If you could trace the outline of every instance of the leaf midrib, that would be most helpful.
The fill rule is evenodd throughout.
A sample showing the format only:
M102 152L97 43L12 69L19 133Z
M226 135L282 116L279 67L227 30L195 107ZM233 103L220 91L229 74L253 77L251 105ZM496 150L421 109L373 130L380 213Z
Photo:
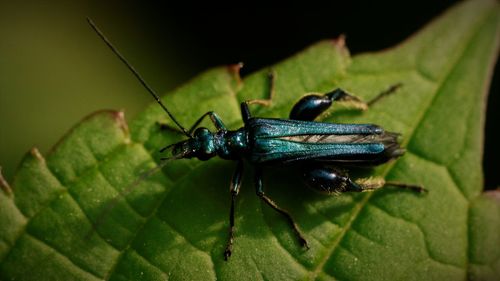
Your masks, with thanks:
M351 227L353 223L357 219L359 214L370 200L374 193L367 193L355 207L355 209L352 213L347 224L333 242L334 243L330 249L315 269L310 276L313 280L322 271L325 264L338 247L337 247L344 237L347 232ZM162 206L165 200L173 189L171 189L163 193L163 198L159 200L153 212L147 216L144 222L134 234L125 248L119 252L119 254L114 265L106 275L106 281L113 273L116 266L120 262L121 258L133 244L133 243L137 238L138 233L140 233L143 228L156 214L159 207ZM441 83L429 104L429 107L425 107L415 127L408 136L411 136L403 141L404 146L406 146L412 138L417 128L418 128L428 112L434 101L439 95L441 89L444 83L457 65L455 62L442 81L436 81L436 83ZM473 43L472 41L468 40L469 43L465 45L464 49L461 54L456 60L457 62L462 59L467 51ZM390 163L383 171L383 176L386 176L393 170L395 163ZM479 27L472 28L471 37L473 37L481 27L485 25L484 19L477 24ZM23 230L14 242L12 246L4 257L5 260L23 233L29 234L28 232ZM181 178L177 178L177 181L173 181L168 175L167 173L162 172L162 174L171 180L173 185L174 184L185 177L184 176L189 174L189 172L185 173ZM151 156L153 150L146 149L145 143L134 142L132 143L142 145ZM192 170L210 164L208 163L199 162L199 165L193 166ZM469 233L467 232L466 250L469 251ZM469 256L467 251L466 258L467 258L465 266L469 268ZM59 178L49 169L50 173L62 184ZM473 198L468 200L468 216L470 212L470 203ZM29 216L26 225L27 227L31 220L35 216ZM489 18L492 12L485 14L484 18ZM210 252L205 252L211 257L213 265L213 258ZM50 200L47 205L49 205L55 200ZM70 193L67 189L60 191ZM232 95L238 103L236 95ZM83 214L88 218L87 214L82 210ZM79 266L77 267L87 272L89 272ZM468 270L466 270L465 279L467 276ZM419 74L425 78L421 73L417 72ZM54 199L58 197L55 195ZM65 255L61 254L62 256L66 257ZM77 202L73 197L72 199Z
M479 22L475 28L472 28L466 44L460 54L454 62L449 64L452 65L442 80L435 82L439 85L429 103L424 108L417 120L416 125L411 131L408 138L405 138L401 146L406 147L412 138L426 116L430 111L430 109L441 91L443 86L448 78L453 72L454 69L458 66L458 62L462 60L469 49L470 49L474 42L470 39L474 37L481 28L486 24L488 19L494 11L494 10L486 14ZM309 276L309 280L315 280L321 270L323 271L324 266L334 252L337 250L338 246L345 236L347 232L358 217L359 213L363 210L376 191L366 194L360 202L350 217L347 223L338 236L332 242L332 246L326 251L324 256ZM396 162L387 163L387 166L380 175L384 178L391 172L396 163ZM466 239L466 247L468 253L469 233L467 228ZM471 199L467 198L467 213L469 213ZM465 269L468 268L469 261L468 260L468 254L466 254ZM464 280L466 280L468 272L469 271L465 270ZM419 75L421 75L419 71L415 72ZM414 70L419 70L416 66ZM463 193L460 189L459 192Z

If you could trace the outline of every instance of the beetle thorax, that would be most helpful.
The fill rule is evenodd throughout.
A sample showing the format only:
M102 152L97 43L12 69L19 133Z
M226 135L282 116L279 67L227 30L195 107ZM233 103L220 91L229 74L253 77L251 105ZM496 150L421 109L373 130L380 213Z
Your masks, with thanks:
M222 130L215 133L210 132L207 128L200 127L195 130L192 138L181 142L174 145L173 151L173 155L182 155L181 158L191 158L195 157L201 160L207 160L215 156L218 156L224 159L228 159L232 160L237 159L241 159L245 154L248 148L248 140L246 131L243 128L236 131L230 131Z
M232 160L241 159L247 153L248 149L248 139L246 130L243 128L235 131L221 131L216 133L217 145L217 155L223 159Z

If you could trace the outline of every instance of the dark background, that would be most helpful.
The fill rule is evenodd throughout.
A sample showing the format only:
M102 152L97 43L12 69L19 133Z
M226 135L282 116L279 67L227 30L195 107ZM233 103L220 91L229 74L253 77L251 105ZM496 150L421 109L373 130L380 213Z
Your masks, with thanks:
M86 25L85 17L90 16L159 93L170 90L211 67L239 62L245 62L242 74L247 74L284 59L321 39L334 38L345 33L351 55L388 48L404 40L457 1L400 1L395 3L375 1L308 1L296 4L275 2L263 4L234 2L228 3L188 3L184 4L148 3L136 1L107 1L41 4L34 1L26 4L0 3L0 36L8 40L0 44L0 59L8 59L7 64L0 65L0 122L0 162L5 168L5 174L10 178L23 153L35 144L45 153L68 128L90 112L104 108L125 109L129 120L150 101L124 67L109 53L103 53L102 44ZM487 189L500 186L498 124L499 117L498 76L497 70L489 97L484 162ZM21 105L11 113L5 113L17 104ZM23 85L28 81L32 88ZM19 55L19 48L25 52Z

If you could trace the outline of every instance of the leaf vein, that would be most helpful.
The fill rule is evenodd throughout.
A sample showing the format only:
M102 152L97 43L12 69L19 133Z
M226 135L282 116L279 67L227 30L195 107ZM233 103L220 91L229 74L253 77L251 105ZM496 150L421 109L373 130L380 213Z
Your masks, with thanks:
M153 208L153 209L149 216L146 217L143 224L142 224L132 236L128 245L117 257L114 265L110 269L106 276L111 276L126 250L131 247L132 242L137 238L137 236L142 230L149 221L154 217L155 217L160 207L173 189L169 189L171 190L165 191L163 195L162 193L162 197L158 202L157 206ZM187 173L181 177L176 179L177 180L172 179L169 175L164 172L161 172L163 175L172 181L172 184L175 184L176 182L181 180L187 176ZM206 162L202 162L194 166L192 170L195 170L206 165ZM137 143L143 145L146 150L148 149L141 143ZM149 151L150 155L152 155L152 151Z
M74 267L91 275L97 278L98 279L102 279L102 277L98 276L94 273L90 271L85 269L77 263L54 247L41 239L32 234L27 231L26 230L25 234L32 239L41 244L42 244L62 257L68 260Z
M408 224L415 226L416 228L421 234L422 239L425 246L426 252L428 255L429 259L441 264L458 268L463 270L465 268L463 268L458 265L439 260L439 259L434 256L430 250L430 247L428 243L428 239L426 239L427 236L421 225L416 222L399 217L392 214L388 211L375 204L369 204L369 206L381 211L389 217L395 220L401 221Z
M171 229L176 232L178 236L179 236L184 240L192 247L201 253L206 254L208 253L206 252L198 246L192 241L176 227L170 222L162 218L156 214L155 213L155 218L156 218L167 226Z
M168 276L170 275L158 266L156 265L150 260L145 256L138 252L136 249L131 248L127 250L129 251L131 250L133 251L141 258L154 268L158 270L164 274L166 278L166 280L168 280ZM106 280L109 280L107 277Z
M431 163L442 168L446 171L453 183L453 184L458 192L466 201L470 202L463 190L459 187L458 181L455 176L445 164L440 163L437 161L427 157L424 155L415 151L415 150L407 148L407 153L410 153L416 157L420 158L423 160Z
M368 194L362 199L357 207L352 214L349 221L341 232L337 239L333 241L332 246L328 250L326 254L320 261L318 265L311 274L309 279L314 280L317 275L323 268L329 258L335 250L340 242L344 237L346 233L351 227L352 223L356 220L360 212L364 207L374 193L374 192ZM465 48L461 52L456 61L452 65L455 67L452 67L440 82L441 82L438 88L435 92L432 98L429 102L427 106L424 106L428 110L424 110L416 120L416 125L413 129L409 135L410 137L405 140L403 144L408 144L410 139L413 137L416 131L420 126L429 112L432 105L435 101L441 91L444 83L451 74L456 66L458 61L462 60L468 50L472 44L469 39L469 41ZM395 164L393 163L389 163L386 169L381 173L385 178L390 171L391 171ZM470 37L472 37L480 29L482 25L479 25L472 29ZM483 18L483 25L485 21Z

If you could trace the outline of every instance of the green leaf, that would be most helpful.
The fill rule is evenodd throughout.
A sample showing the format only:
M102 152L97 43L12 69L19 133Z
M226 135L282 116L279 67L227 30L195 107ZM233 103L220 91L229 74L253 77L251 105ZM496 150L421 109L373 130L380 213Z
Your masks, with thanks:
M430 192L425 195L391 189L332 197L316 194L297 182L299 178L286 169L266 168L265 185L267 194L291 213L309 241L311 250L302 250L283 218L263 204L254 194L251 178L252 169L248 167L236 210L236 236L234 252L228 263L223 261L222 254L227 238L229 206L228 186L235 165L231 162L215 159L209 161L181 160L172 163L158 173L144 180L109 212L93 234L87 237L92 222L98 221L104 208L145 171L155 167L159 160L158 149L182 138L179 134L162 132L156 122L172 123L155 103L132 122L129 132L121 112L104 111L93 114L74 127L45 158L35 148L26 155L12 184L13 193L0 191L0 280L213 280L465 280L500 280L500 191L483 193L483 179L481 165L486 94L498 52L500 28L500 8L496 1L463 1L404 43L386 51L350 57L342 39L321 42L272 67L276 74L276 95L271 107L251 108L255 116L286 118L294 102L307 92L322 92L341 87L367 100L396 83L405 85L395 94L387 97L362 114L347 111L338 106L325 120L333 122L367 122L379 124L388 130L402 133L407 153L396 161L378 167L370 174L400 181L423 184ZM231 129L242 126L238 103L246 99L267 97L267 68L240 81L236 67L224 67L208 71L167 96L166 102L182 124L191 124L206 111L215 110Z

